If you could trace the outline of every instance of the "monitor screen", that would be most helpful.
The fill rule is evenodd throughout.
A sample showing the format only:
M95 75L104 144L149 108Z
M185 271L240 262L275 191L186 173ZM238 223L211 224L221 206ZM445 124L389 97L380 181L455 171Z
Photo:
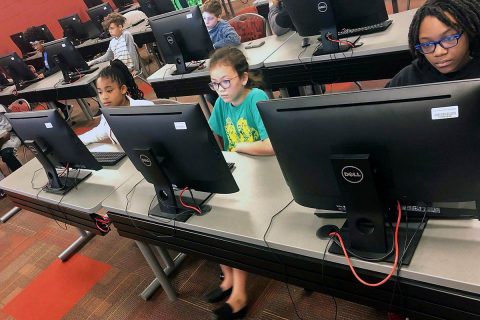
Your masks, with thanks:
M104 2L101 0L84 0L84 2L88 9L89 8L94 7L102 4Z
M121 10L122 10L134 4L133 0L113 0L113 2L118 9Z
M384 0L367 0L363 1L341 0L282 0L296 30L300 36L304 37L320 35L321 43L313 55L329 54L348 50L351 47L347 45L342 45L335 41L338 37L337 31L346 28L354 28L363 27L380 23L386 21L388 17Z
M90 68L85 61L80 53L70 41L68 38L64 38L49 42L44 44L45 50L50 61L59 66L64 76L64 81L67 83L74 81L81 77L83 74L92 72L99 67Z
M45 110L41 111L35 111L12 113L7 113L6 116L11 124L16 134L22 141L34 154L41 163L47 174L49 182L45 189L50 192L63 194L67 192L90 174L88 171L79 171L68 174L68 169L80 169L101 170L101 166L73 131L57 110ZM59 175L56 168L61 168L64 173Z
M89 8L87 11L89 16L91 20L96 26L100 31L103 31L103 27L102 24L105 17L109 14L113 12L111 5L107 2L97 6Z
M64 36L68 38L74 42L78 42L87 38L88 38L87 30L85 28L78 14L73 14L73 15L65 17L58 19L58 21L64 32Z
M480 173L477 169L480 158L480 140L475 138L480 135L480 129L478 101L480 97L480 80L455 82L297 98L259 102L258 106L283 173L296 202L307 207L335 210L346 210L350 220L352 214L371 222L373 216L383 219L386 211L378 212L361 201L368 199L370 203L378 203L379 207L396 212L395 201L400 200L405 212L410 210L420 216L426 213L431 217L468 218L478 217L478 210L440 208L435 202L470 202L476 200L480 191ZM357 206L366 207L370 213L365 215ZM350 230L358 226L354 223L350 223Z
M39 32L41 39L45 42L47 42L55 40L49 28L44 24L39 26L38 27Z
M173 192L172 185L181 188L187 188L210 193L233 193L239 190L220 149L198 104L179 104L171 105L125 108L102 108L101 110L119 142L136 168L142 173L146 180L154 185L158 196L161 212L159 216L180 218L176 216L182 209Z
M20 50L22 54L22 55L26 55L27 53L35 51L27 39L25 39L23 32L21 32L14 34L10 35L10 37L15 44Z
M167 13L176 10L171 0L138 0L139 3L142 11L149 17L155 16L161 14Z
M25 82L31 81L37 79L37 76L33 72L21 58L14 52L0 58L0 65L8 74L13 80L17 86L22 87Z
M151 28L160 52L164 59L167 63L176 64L177 69L177 73L184 73L191 72L195 68L188 68L184 65L187 62L207 59L214 48L207 30L199 7L193 7L176 11L149 18Z

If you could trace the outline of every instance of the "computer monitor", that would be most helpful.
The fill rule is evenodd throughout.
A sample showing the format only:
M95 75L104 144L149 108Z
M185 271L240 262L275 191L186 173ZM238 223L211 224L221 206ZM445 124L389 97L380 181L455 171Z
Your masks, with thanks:
M15 44L20 50L22 54L24 56L31 52L35 51L30 43L25 38L23 32L20 32L10 35L10 37Z
M341 233L346 238L347 246L362 252L363 257L377 257L383 255L391 246L391 228L385 228L385 214L389 210L396 214L396 200L400 201L404 210L417 217L460 218L478 218L479 201L474 210L448 209L444 203L439 206L435 202L462 202L477 201L480 193L480 172L477 167L480 160L480 110L477 105L480 98L480 80L467 80L426 85L266 101L257 104L284 176L297 203L307 207L331 210L347 210L347 223ZM421 234L422 224L409 223L408 231L402 224L400 232L408 232L409 238L419 226L419 231L405 257L405 264L409 261L415 248L415 242Z
M102 31L104 30L102 24L105 17L109 14L113 12L113 10L111 6L108 2L102 4L88 9L87 12L91 20L98 29L98 30Z
M205 25L200 8L196 6L172 12L149 18L150 25L155 38L157 46L165 62L177 65L175 74L183 74L193 71L197 67L186 67L185 62L207 59L212 51L214 50L213 45Z
M90 8L103 4L103 1L101 0L84 0L84 2L88 9L89 8Z
M333 53L343 51L349 48L348 46L341 46L338 42L330 41L338 39L337 34L337 30L344 28L356 28L376 24L387 20L388 17L384 0L367 0L363 1L341 0L282 0L298 34L303 37L318 35L321 37L322 47L314 54L316 55Z
M136 168L140 171L147 181L154 185L159 204L159 206L150 211L155 215L184 222L190 216L176 199L172 184L181 189L187 187L196 191L211 193L233 193L239 190L220 149L198 104L178 104L174 105L151 106L127 108L101 108L102 112L122 147ZM194 205L187 195L182 200L190 205ZM205 194L200 199L208 198L209 194Z
M54 36L53 35L47 25L44 24L37 27L39 31L40 39L41 40L42 40L45 42L47 42L55 40Z
M0 69L0 90L1 90L5 87L10 86L14 84L13 82L9 81L7 74L8 74L1 66Z
M126 9L134 4L133 0L113 0L113 2L120 12L121 11Z
M176 9L171 0L137 0L140 5L141 10L149 17L151 17L173 11L177 10Z
M79 79L82 75L90 73L98 69L98 67L89 67L80 53L70 41L68 38L63 38L51 42L45 43L44 47L50 60L53 60L56 65L61 69L64 79L64 83L70 83Z
M58 21L64 32L64 36L70 39L72 42L77 43L88 38L88 34L78 14L74 14L69 16L58 19Z
M33 82L38 80L37 76L17 54L18 53L14 52L1 57L0 58L0 65L8 74L12 79L17 87L17 88L22 89Z
M102 167L88 150L57 110L45 110L41 111L35 111L12 113L7 113L6 116L16 134L22 141L32 152L42 165L47 175L48 183L45 187L45 191L60 194L64 194L70 190L92 173L85 170L68 171L71 169L79 169L100 170ZM58 173L57 168L61 168L60 173Z

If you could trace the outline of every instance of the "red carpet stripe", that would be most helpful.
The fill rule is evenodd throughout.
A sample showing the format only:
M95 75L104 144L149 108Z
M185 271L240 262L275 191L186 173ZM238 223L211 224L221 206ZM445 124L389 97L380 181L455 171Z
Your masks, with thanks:
M3 312L12 316L17 320L29 320L33 319L40 320L52 320L61 318L102 278L111 267L110 265L100 262L79 254L76 254L63 264L58 258L45 270L41 273L19 294L3 308Z

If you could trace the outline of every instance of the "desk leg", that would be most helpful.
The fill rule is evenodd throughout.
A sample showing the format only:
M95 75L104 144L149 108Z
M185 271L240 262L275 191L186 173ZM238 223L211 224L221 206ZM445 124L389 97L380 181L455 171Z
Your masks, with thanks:
M210 109L209 109L207 101L204 96L205 95L199 95L199 99L200 99L199 103L202 110L205 115L206 115L207 119L208 121L208 119L211 115Z
M235 17L235 13L233 7L231 3L231 0L227 0L228 2L228 3L230 10L231 17Z
M176 301L176 295L175 291L171 285L164 270L162 268L155 256L153 251L149 245L140 241L136 241L136 243L150 267L154 273L156 277L155 279L141 294L142 299L148 300L159 287L162 287L167 295L170 301Z
M5 223L13 216L22 209L18 208L20 207L15 207L8 211L7 213L0 217L0 221L3 223Z
M392 5L393 13L398 13L399 11L398 4L398 0L392 0Z
M88 120L92 120L93 118L92 114L91 113L89 108L88 107L88 103L84 100L86 99L80 98L75 99L81 108L87 119Z
M159 254L166 266L164 270L168 277L183 261L186 257L186 254L182 253L180 253L173 259L172 259L167 250L161 247L157 246L155 246Z
M78 232L80 233L80 237L71 244L66 250L61 253L58 257L60 259L64 262L69 259L71 255L84 246L89 240L93 238L95 234L91 232L83 230L79 228L77 228Z

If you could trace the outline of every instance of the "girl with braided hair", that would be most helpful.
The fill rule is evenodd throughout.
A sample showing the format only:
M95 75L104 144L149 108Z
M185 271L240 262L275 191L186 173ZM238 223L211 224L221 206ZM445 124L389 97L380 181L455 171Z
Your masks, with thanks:
M101 70L96 81L97 91L102 105L106 107L129 106L142 106L153 105L153 101L143 100L143 92L137 86L132 75L126 65L119 60L112 60L110 65ZM83 143L87 145L93 143L102 141L109 138L114 143L118 143L103 115L102 116L99 125L87 132L79 136Z
M411 64L400 71L386 86L391 87L476 78L480 77L480 7L477 0L427 0L423 6L418 9L411 23L408 37L410 50L416 58Z

